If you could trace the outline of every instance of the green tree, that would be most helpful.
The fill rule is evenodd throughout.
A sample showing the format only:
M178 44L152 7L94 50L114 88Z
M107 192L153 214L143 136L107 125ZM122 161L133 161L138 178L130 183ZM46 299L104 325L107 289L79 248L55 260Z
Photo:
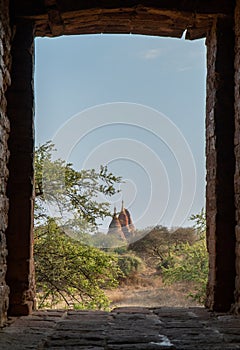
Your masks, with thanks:
M111 234L106 234L99 232L95 232L91 237L91 245L95 247L99 248L106 251L115 251L115 248L118 247L126 246L126 243L119 237L115 235Z
M104 288L109 288L116 287L119 270L117 266L117 260L113 255L107 254L95 248L83 245L68 237L55 222L54 219L49 219L47 225L41 226L36 230L35 241L35 264L37 279L37 285L39 293L39 306L52 306L62 301L69 305L81 308L97 308L99 309L108 307L108 300L104 293Z
M149 265L154 268L157 267L158 271L162 271L162 267L167 267L171 266L172 262L172 257L175 251L178 250L182 243L187 243L192 244L196 240L196 236L194 228L179 228L172 230L168 230L168 228L163 226L157 226L151 229L150 229L148 233L144 235L145 229L143 232L138 233L140 237L143 235L143 237L131 244L128 249L133 251L145 261Z
M181 244L179 248L173 256L172 266L163 269L163 277L165 282L170 283L181 281L193 282L195 286L195 291L189 295L200 303L204 303L206 294L206 288L208 273L208 255L206 246L206 242L205 231L206 227L205 212L202 210L199 214L191 216L191 219L195 222L194 226L198 235L197 241L191 245L187 242Z
M67 163L60 159L53 160L54 150L54 146L51 142L48 142L38 147L35 152L35 195L36 199L35 216L37 221L49 216L47 209L51 209L54 214L68 217L81 223L83 230L89 227L96 227L96 223L98 219L102 219L111 214L109 211L109 203L100 201L98 199L100 195L105 196L109 196L114 195L117 191L115 187L117 183L121 182L121 178L115 176L109 171L106 166L101 166L99 172L94 169L76 171L73 167L71 163Z
M35 257L36 281L39 300L39 306L53 306L61 301L82 308L107 308L108 300L104 293L104 289L116 286L120 271L115 257L83 243L88 243L91 237L86 230L92 231L97 225L97 220L109 215L109 206L107 202L99 202L98 195L110 196L116 193L115 185L122 180L107 171L107 167L101 167L100 171L90 170L75 171L72 166L59 159L53 161L51 154L55 146L48 142L35 150L35 191L36 195L35 212ZM67 214L67 221L62 226L58 220L61 213ZM57 213L56 217L49 215L48 209L49 205L56 208L53 214Z

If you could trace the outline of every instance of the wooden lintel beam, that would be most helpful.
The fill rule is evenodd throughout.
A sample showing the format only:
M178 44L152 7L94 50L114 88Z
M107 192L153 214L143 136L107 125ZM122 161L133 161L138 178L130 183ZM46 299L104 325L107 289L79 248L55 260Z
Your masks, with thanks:
M63 13L62 18L64 22L64 35L85 34L110 33L135 33L149 35L180 37L186 29L189 31L186 37L188 39L195 39L206 36L209 29L215 16L194 15L187 13L172 11L166 11L147 9L147 8L139 10L139 8L135 10L131 9L122 9L119 11L110 9L100 11L96 9L76 12ZM53 35L50 29L47 14L36 20L36 36L55 36L60 34Z
M64 34L64 22L61 16L61 14L58 8L58 5L56 0L45 0L45 4L48 17L48 22L51 32L53 36L56 36Z
M161 10L180 11L210 15L229 15L233 14L235 6L234 1L226 0L149 0L139 0L97 0L79 1L73 0L58 0L58 8L61 13L68 12L86 10L95 9L134 8L139 6L146 7L150 7ZM15 0L11 2L15 17L28 17L40 16L46 14L46 6L45 4L46 0L35 0L36 1L24 0L21 1ZM54 3L54 0L47 0L50 3Z
M233 16L233 1L225 0L135 0L90 0L86 1L66 0L37 0L33 2L29 0L23 0L18 2L14 8L15 14L15 20L27 19L35 22L37 36L53 36L77 34L93 34L97 32L105 33L107 31L116 32L120 31L125 33L134 32L145 34L149 34L162 36L162 33L171 33L170 36L179 37L187 29L186 39L197 39L206 36L212 22L215 17L224 18L229 18ZM28 14L23 14L24 5L29 4ZM33 9L35 5L36 10L35 15ZM20 3L23 4L20 11ZM18 1L12 0L13 3Z

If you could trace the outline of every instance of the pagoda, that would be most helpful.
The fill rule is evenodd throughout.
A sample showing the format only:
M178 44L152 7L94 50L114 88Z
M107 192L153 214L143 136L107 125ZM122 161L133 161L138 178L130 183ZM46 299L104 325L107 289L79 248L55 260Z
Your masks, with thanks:
M114 207L114 212L111 223L110 223L109 227L108 234L114 234L122 239L126 240L130 240L135 234L135 228L131 218L130 212L124 207L124 203L122 200L122 205L121 210L118 216L117 215L116 211L116 207Z
M126 239L124 234L122 230L122 227L116 212L116 207L114 207L114 212L111 223L110 223L108 231L108 234L110 234L114 235L119 238L123 240L125 240Z

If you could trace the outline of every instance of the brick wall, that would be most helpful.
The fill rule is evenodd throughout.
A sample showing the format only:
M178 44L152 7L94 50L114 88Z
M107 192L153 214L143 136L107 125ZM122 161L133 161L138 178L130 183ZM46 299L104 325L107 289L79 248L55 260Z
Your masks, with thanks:
M5 281L6 272L11 291L10 296L10 313L17 315L29 314L34 306L34 279L32 246L33 202L33 95L32 84L33 62L33 25L29 23L22 23L15 27L16 31L13 42L13 50L10 55L10 30L8 14L8 0L1 0L0 5L0 156L1 169L0 174L0 326L4 323L8 309L9 291ZM237 0L236 16L235 102L235 145L233 144L234 122L234 71L233 67L234 53L234 36L232 23L227 23L222 20L216 22L208 38L207 120L206 128L207 144L207 211L208 245L210 256L210 268L207 306L212 309L219 310L228 310L233 301L234 279L236 273L235 300L236 305L240 305L240 0ZM8 201L6 195L6 190L8 175L7 163L8 159L8 144L11 149L11 155L9 163L10 175L8 183L8 194L10 201L9 222L7 234L9 251L8 258L8 272L6 266L7 253L5 232L7 228L8 208ZM11 120L11 136L8 143L9 121L6 114L7 108L5 93L10 83L10 76L11 54L13 58L13 68L11 74L14 78L12 86L8 91L8 115ZM236 272L235 269L235 236L234 231L235 225L234 188L235 190L236 218L237 222L236 231L237 242L236 249ZM235 158L233 151L235 146ZM21 241L21 249L18 248Z
M8 304L8 299L9 289L6 284L5 280L6 268L6 259L7 253L5 232L7 225L7 221L8 201L6 197L6 189L8 174L7 166L8 156L8 148L7 144L9 129L9 122L6 113L6 102L5 93L10 82L10 75L9 71L11 62L10 55L10 32L8 12L8 0L4 0L0 2L0 101L1 99L0 108L0 169L1 167L0 176L0 325L1 327L6 319Z
M207 61L208 70L207 79L206 131L207 184L206 195L207 227L207 239L210 263L210 267L207 294L207 307L214 310L224 311L228 311L234 301L235 277L235 217L234 194L234 175L235 167L234 144L234 48L235 41L234 37L233 24L232 20L217 19L212 28L207 39L208 54Z
M8 165L9 175L7 189L7 195L9 200L8 223L8 227L6 233L8 252L6 281L10 289L8 314L14 316L23 315L27 315L31 312L35 305L35 290L34 275L33 252L33 218L34 196L34 103L33 81L34 53L34 24L29 21L18 21L14 27L14 33L11 45L11 56L12 60L11 71L11 77L12 81L7 93L7 112L11 127L8 143L10 154Z
M235 50L236 54L235 59L235 153L236 161L235 180L234 178L235 186L235 194L236 216L236 272L235 301L236 299L235 309L238 313L240 308L240 90L239 92L240 86L240 1L238 0L237 2L235 14L235 32L236 36L235 43Z

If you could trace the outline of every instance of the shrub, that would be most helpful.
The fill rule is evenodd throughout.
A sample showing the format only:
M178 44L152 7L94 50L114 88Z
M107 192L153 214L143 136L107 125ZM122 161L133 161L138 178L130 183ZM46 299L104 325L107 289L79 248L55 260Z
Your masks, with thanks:
M195 243L191 245L187 242L180 245L178 251L173 255L172 266L163 269L163 280L167 283L171 283L175 282L184 281L194 282L195 286L195 291L189 295L194 299L200 302L200 303L204 303L206 295L206 287L208 275L208 256L206 244L205 229L205 215L202 209L200 214L191 217L196 223L196 227L198 234L198 239Z
M142 263L141 259L137 257L132 254L124 254L122 255L118 255L118 262L117 262L119 267L122 272L122 276L120 278L121 281L125 280L131 277L138 272L139 269L142 264Z
M36 280L38 295L39 307L52 307L62 301L68 306L73 305L79 308L83 308L106 309L109 304L108 298L105 296L104 289L109 288L116 287L118 283L118 277L121 272L118 267L116 257L112 254L108 254L98 249L83 245L67 236L57 225L53 219L49 219L48 224L37 228L35 234L35 258Z

